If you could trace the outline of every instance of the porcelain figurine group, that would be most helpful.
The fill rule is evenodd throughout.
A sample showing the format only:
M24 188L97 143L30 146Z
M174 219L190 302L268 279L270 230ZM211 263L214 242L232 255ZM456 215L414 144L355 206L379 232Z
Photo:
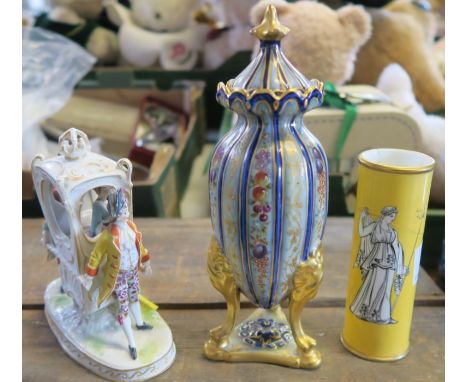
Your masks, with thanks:
M57 258L61 277L50 283L45 292L45 313L51 328L65 351L75 360L102 377L118 381L141 381L155 376L166 370L175 359L175 347L170 329L157 311L157 306L140 293L139 271L146 275L151 275L150 254L143 244L142 237L132 219L131 182L132 164L126 158L115 162L105 157L91 152L87 136L81 131L71 128L59 137L60 152L57 157L46 159L39 156L34 159L32 169L35 186L46 221L43 240L51 257ZM145 357L139 357L140 350Z
M320 142L302 126L302 114L320 105L323 97L321 81L305 79L282 54L280 41L289 31L277 21L275 7L268 6L262 23L250 32L260 40L261 48L256 58L238 77L219 86L216 96L220 104L238 114L236 125L216 146L209 171L209 193L214 233L208 253L208 273L213 286L226 298L228 311L224 324L211 330L203 353L212 360L269 362L292 367L317 368L322 360L315 340L303 332L300 319L304 304L316 295L323 275L321 245L327 215L328 193L327 159ZM150 256L132 219L131 180L132 164L126 159L115 161L91 152L87 136L72 127L59 138L60 154L53 158L36 157L32 167L34 182L46 221L45 240L48 252L59 260L60 277L49 285L45 293L45 309L48 322L64 350L75 360L96 373L111 380L144 380L160 374L172 364L176 355L171 331L157 311L157 307L140 293L139 272L151 274ZM241 292L259 308L245 322L237 323ZM280 306L284 300L289 300L289 314L287 319Z

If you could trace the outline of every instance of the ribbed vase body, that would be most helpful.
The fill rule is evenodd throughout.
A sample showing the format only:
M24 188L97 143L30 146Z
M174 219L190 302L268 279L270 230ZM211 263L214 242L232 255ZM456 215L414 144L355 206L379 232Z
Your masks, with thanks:
M237 118L234 126L216 146L209 171L209 186L212 222L216 239L230 262L237 285L252 303L264 308L270 308L280 303L288 294L291 277L299 264L313 254L320 245L326 221L328 198L328 172L326 156L320 142L304 127L302 119L304 112L320 104L321 92L304 94L292 91L278 100L273 92L260 92L255 95L239 91L230 93L223 87L219 87L217 97L219 102L236 113ZM265 77L253 78L252 71L247 70L254 64L268 60L266 74L270 65L278 69L278 57L282 58L279 45L265 43L258 58L231 85L237 88L245 85L250 76L250 86L255 86L255 82L269 81ZM291 80L290 74L288 85L294 90ZM277 61L272 62L271 57L276 54ZM300 87L302 78L298 76L297 81Z

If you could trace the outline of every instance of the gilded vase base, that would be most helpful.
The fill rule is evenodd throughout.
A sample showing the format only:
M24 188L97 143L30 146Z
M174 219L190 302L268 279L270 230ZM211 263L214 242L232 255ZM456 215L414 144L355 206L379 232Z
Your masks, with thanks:
M346 342L343 337L343 334L340 335L340 340L344 348L350 352L351 353L359 357L360 358L371 361L382 362L392 362L400 360L404 358L408 355L409 352L409 348L401 354L399 355L387 357L383 357L373 356L365 354L360 351L359 351L347 343Z
M287 319L280 307L270 310L258 309L245 320L235 327L230 334L218 340L212 335L210 340L205 343L204 354L209 359L218 361L235 362L257 362L273 364L295 368L314 369L321 364L321 353L314 348L306 353L301 351L297 346Z

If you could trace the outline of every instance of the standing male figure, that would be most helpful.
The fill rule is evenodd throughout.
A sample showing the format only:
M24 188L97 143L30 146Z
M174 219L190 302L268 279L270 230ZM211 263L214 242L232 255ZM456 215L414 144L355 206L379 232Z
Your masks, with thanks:
M103 284L99 286L98 307L112 294L118 301L119 306L117 319L127 337L129 350L132 359L137 359L137 351L129 314L131 312L136 323L136 330L149 330L153 327L143 321L139 299L140 290L139 285L138 271L142 270L144 274L151 274L151 269L149 253L142 243L142 236L129 216L128 205L124 190L122 188L109 195L110 216L107 222L107 226L102 232L85 268L85 273L82 278L83 285L89 290L101 264L105 262L102 270L104 274Z

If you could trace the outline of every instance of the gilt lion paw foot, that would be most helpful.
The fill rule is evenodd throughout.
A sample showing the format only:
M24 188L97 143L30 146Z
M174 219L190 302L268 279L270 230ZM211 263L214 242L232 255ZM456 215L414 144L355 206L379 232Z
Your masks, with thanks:
M322 359L321 354L318 350L314 349L313 349L308 352L306 352L302 353L300 360L300 366L301 368L312 369L318 368L320 366Z
M307 353L311 352L315 347L317 345L316 340L311 337L307 336L304 337L299 339L298 342L298 346L302 352Z

